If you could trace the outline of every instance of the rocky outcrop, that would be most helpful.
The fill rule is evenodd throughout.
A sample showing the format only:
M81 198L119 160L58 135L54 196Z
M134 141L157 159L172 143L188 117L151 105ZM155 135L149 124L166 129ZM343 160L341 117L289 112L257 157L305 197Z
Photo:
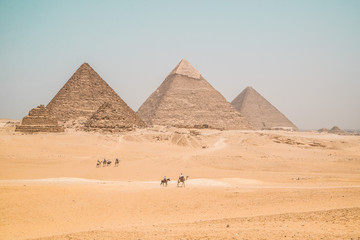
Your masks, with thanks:
M291 121L268 101L255 90L251 87L248 87L240 93L231 103L255 128L259 130L264 129L272 129L293 130L297 131L299 129Z
M26 132L30 133L39 132L64 132L64 127L58 125L58 121L55 117L51 115L50 111L42 105L32 109L27 116L24 117L21 123L21 125L16 126L16 127L15 131L20 132Z
M252 129L252 127L230 103L202 77L200 73L187 61L183 59L167 77L154 93L142 104L137 113L144 121L150 125L160 125L191 128L204 128L227 129Z

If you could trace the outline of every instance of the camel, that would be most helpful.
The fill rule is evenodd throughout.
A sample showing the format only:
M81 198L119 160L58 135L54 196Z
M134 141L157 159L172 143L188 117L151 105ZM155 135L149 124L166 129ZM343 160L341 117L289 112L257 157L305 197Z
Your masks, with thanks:
M185 177L187 178L183 177L179 177L177 184L177 187L179 187L179 184L182 183L181 187L185 187L185 181L190 177L188 176Z
M120 159L116 158L114 166L115 167L119 165L119 160Z
M105 158L104 161L101 163L103 163L103 167L105 167L107 163L107 160Z
M97 160L96 168L97 166L97 168L101 166L101 161L99 160Z
M164 185L162 186L167 187L167 185L170 180L169 178L165 179L162 179L160 185Z
M111 164L111 160L107 160L106 164L107 162L107 166L110 166Z

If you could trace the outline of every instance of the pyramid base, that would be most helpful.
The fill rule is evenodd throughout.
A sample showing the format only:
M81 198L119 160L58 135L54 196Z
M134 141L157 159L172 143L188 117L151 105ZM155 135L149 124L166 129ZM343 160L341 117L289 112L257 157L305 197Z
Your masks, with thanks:
M136 128L130 127L117 128L105 127L93 128L89 127L85 127L84 130L84 131L91 132L99 132L112 133L127 132L132 131Z
M43 132L63 132L65 131L64 127L60 126L48 126L44 125L40 126L36 125L17 125L15 131L18 132L32 133Z

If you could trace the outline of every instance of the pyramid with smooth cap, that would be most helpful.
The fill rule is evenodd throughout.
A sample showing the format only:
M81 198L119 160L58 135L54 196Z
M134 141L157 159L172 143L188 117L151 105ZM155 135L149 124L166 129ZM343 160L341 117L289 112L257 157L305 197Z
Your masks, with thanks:
M115 132L129 131L134 129L134 127L146 127L146 124L135 114L134 114L125 107L118 108L118 105L113 106L111 103L105 102L88 120L85 124L85 130L92 131Z
M191 128L204 128L227 129L252 129L252 127L230 103L201 76L201 75L187 60L183 59L166 78L162 83L141 106L137 113L145 122L151 125L161 125Z
M249 122L253 125L255 129L279 129L294 130L298 130L298 128L276 108L268 101L255 90L251 87L248 87L242 91L231 103Z
M47 106L51 113L64 124L67 120L88 119L106 102L110 103L116 109L121 109L119 112L123 113L131 124L137 124L133 120L137 118L136 114L118 95L94 70L88 63L83 63L60 90Z

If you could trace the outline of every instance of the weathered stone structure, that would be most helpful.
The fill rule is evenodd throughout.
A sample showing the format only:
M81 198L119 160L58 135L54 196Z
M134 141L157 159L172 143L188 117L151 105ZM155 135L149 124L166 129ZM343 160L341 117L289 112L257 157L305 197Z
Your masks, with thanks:
M323 132L327 133L331 133L340 135L344 135L347 133L339 128L340 127L334 126L334 127L329 130L330 129L325 128L319 129L318 132L323 133Z
M101 77L91 68L89 64L85 63L84 62L50 102L47 107L59 120L61 125L67 121L81 119L88 119L106 102L111 103L116 109L127 109L124 111L131 111L136 114Z
M161 125L192 128L238 129L252 129L251 125L241 115L219 92L212 87L190 63L183 59L180 62L151 96L142 104L137 113L145 122L151 125Z
M24 117L21 123L21 125L16 126L16 127L15 131L22 132L34 133L35 132L64 132L64 127L58 125L58 122L56 118L50 114L49 110L42 105L32 109L27 116Z
M138 117L134 111L127 106L123 106L119 108L119 106L116 107L111 104L106 102L101 106L99 108L90 118L85 124L85 130L90 131L118 132L124 131L128 131L132 130L136 127L146 127L146 124Z
M297 131L299 129L277 109L254 89L252 87L248 87L242 91L231 103L249 122L253 125L255 129L276 129L293 130Z

